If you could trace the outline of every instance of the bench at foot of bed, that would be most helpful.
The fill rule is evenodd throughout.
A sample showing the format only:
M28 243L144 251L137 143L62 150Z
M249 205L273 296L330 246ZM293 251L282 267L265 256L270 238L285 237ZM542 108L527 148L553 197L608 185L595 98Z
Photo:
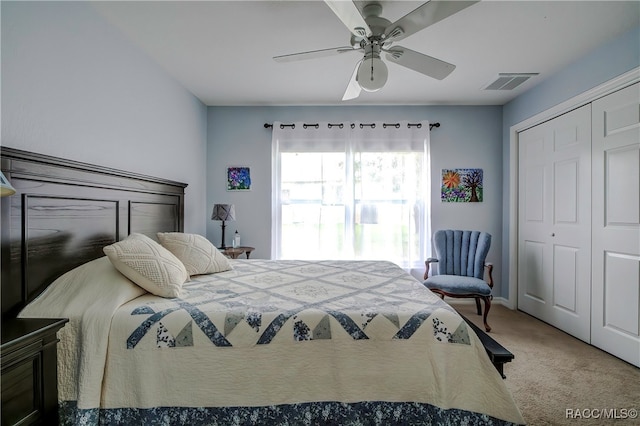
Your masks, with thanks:
M486 333L461 314L462 317L478 336L482 343L490 359L495 367L504 380L506 377L503 372L504 363L512 361L514 359L514 355L508 350L501 345Z

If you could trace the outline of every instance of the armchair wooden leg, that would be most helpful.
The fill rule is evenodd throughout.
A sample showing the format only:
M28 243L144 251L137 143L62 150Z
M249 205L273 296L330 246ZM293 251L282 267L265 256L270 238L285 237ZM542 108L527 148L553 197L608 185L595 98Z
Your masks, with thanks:
M475 299L477 310L477 315L482 315L482 311L481 308L480 299L481 298L477 297Z
M491 297L488 296L484 297L483 296L485 308L484 310L483 321L485 328L486 331L489 332L491 331L491 327L488 325L487 320L488 313L490 309L491 305Z

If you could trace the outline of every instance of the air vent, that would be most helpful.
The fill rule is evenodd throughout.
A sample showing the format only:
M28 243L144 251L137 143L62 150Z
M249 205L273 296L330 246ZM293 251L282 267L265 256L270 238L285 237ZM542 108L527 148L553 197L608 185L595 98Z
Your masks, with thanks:
M499 73L496 79L493 80L482 88L485 90L511 90L517 87L526 81L530 78L539 74L540 73Z

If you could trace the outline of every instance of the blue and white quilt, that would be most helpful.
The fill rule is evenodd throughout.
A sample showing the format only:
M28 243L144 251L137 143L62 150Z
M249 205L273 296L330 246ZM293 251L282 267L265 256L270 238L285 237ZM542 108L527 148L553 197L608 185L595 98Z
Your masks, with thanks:
M92 319L94 330L78 329L69 342L86 339L98 359L78 368L74 383L62 385L61 411L67 424L355 424L523 424L523 420L501 378L489 360L476 335L450 306L395 264L377 261L302 261L234 260L232 271L194 277L184 285L180 299L164 299L146 293L116 306L108 320ZM90 331L95 333L106 321L106 342L87 337ZM102 372L98 390L96 377L82 377L90 367ZM76 347L74 358L90 358Z
M452 312L451 308L441 300L426 293L423 286L397 266L388 262L346 261L282 261L276 262L254 261L236 263L234 270L226 273L196 277L184 287L184 296L179 299L156 299L131 310L131 323L140 322L125 341L129 350L139 346L164 348L192 346L196 345L238 348L272 344L289 345L315 340L336 340L341 341L410 339L422 325L442 339L463 344L470 344L466 323L457 324L457 329L451 330L441 321L423 323L438 309Z

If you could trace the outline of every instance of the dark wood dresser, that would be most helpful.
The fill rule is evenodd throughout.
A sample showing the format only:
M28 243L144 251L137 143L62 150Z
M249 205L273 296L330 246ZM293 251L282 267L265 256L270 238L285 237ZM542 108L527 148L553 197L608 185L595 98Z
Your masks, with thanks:
M1 425L57 424L58 419L57 406L57 346L58 340L56 334L68 321L67 319L11 319L2 321L1 330L0 362L1 374L0 390L1 398Z

